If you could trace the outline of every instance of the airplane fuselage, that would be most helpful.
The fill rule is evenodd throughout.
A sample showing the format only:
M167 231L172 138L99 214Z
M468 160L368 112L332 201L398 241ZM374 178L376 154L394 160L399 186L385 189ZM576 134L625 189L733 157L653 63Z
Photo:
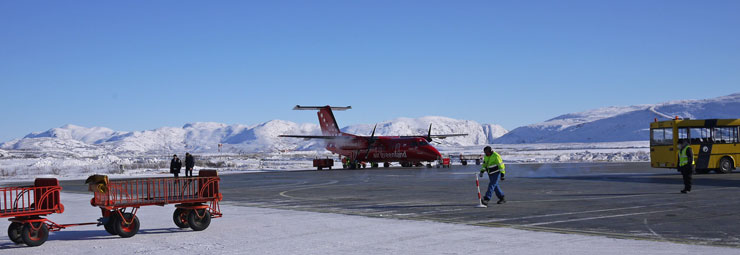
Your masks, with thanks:
M371 138L366 136L357 136L351 134L341 133L342 138L327 141L326 149L332 152L354 160L368 162L427 162L439 159L441 155L438 150L429 144L424 137L407 137L379 136Z

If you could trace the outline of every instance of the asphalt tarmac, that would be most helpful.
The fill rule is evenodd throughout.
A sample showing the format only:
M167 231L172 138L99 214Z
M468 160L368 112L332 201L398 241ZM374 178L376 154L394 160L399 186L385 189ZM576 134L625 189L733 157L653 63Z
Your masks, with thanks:
M359 170L293 171L222 175L221 186L225 203L236 205L414 220L493 227L506 227L529 230L696 244L740 247L740 173L694 175L694 187L690 194L678 193L683 188L681 176L675 170L651 168L648 163L578 163L574 164L507 164L506 180L500 184L509 202L495 205L495 197L488 208L474 208L478 204L475 177L479 166L473 165L444 168L383 168ZM80 181L66 181L61 183L65 191L85 192L86 188ZM484 193L489 180L481 178L481 192Z

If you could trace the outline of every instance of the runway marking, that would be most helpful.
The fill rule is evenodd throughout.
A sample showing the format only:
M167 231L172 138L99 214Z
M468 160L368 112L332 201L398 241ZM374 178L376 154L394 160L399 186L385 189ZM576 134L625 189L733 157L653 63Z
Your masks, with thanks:
M538 200L516 200L506 201L509 203L521 203L542 202L558 202L571 201L592 200L596 200L618 198L637 197L641 196L660 195L671 195L679 193L677 192L665 192L663 193L651 193L645 194L625 195L621 195L601 197L584 198L562 199ZM694 193L701 191L708 191L728 189L736 189L740 187L722 187L724 188L704 189L691 192Z
M644 224L649 231L654 235L663 240L665 240L665 238L664 238L660 235L655 232L648 224L648 222L647 218L644 218Z
M686 208L678 208L674 209L663 210L644 212L632 213L612 215L600 216L594 217L590 217L574 219L564 220L545 222L525 224L521 226L535 226L562 223L580 221L593 220L597 219L612 218L629 216L647 214L658 213L672 211L684 210Z
M649 214L665 212L672 211L676 211L690 209L696 209L701 208L712 207L722 205L737 204L739 203L723 203L719 204L715 204L702 206L695 206L688 208L679 208L664 210L653 211L645 212L629 213L623 214L611 215L591 217L554 221L535 223L520 225L521 226L535 226L553 224L569 222L584 221L589 220L609 218L623 217L637 215Z
M652 205L638 206L624 207L616 208L604 209L585 211L558 213L539 215L528 216L513 218L509 218L501 219L490 221L483 221L479 223L492 222L497 222L517 220L548 217L568 215L581 214L612 211L626 210L643 208L660 206L678 204L684 203L683 200L682 202L678 202L658 204Z
M288 192L292 192L295 191L309 189L324 186L326 186L338 183L340 181L334 180L333 180L326 183L311 185L304 187L288 190L284 191L279 193L279 195L287 198L298 199L302 199L300 198L299 198L287 195Z

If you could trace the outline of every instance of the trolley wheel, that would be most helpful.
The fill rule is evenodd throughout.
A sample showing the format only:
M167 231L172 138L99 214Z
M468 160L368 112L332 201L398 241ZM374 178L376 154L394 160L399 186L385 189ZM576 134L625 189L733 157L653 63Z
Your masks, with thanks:
M194 209L189 211L188 218L188 223L191 228L195 231L201 231L207 228L211 221L211 217L210 212L206 209ZM202 216L203 217L199 217L199 215Z
M34 222L32 223L25 223L22 228L21 237L23 242L27 245L32 247L42 245L48 238L48 233L49 233L47 225L43 222Z
M187 228L189 227L188 218L188 210L179 208L178 208L174 211L173 216L173 220L176 226L180 228Z
M23 226L23 224L17 222L13 222L9 225L8 230L8 236L13 243L19 244L23 242L22 237L21 239L22 234L21 234Z
M124 213L123 218L119 217L115 217L113 228L117 235L123 238L128 238L134 236L138 232L140 225L139 221L137 216L136 216L131 213ZM126 224L126 222L130 222L130 224Z
M117 216L118 215L112 212L108 218L107 222L103 225L105 229L106 232L112 235L117 235L117 233L115 231L114 225L116 221Z

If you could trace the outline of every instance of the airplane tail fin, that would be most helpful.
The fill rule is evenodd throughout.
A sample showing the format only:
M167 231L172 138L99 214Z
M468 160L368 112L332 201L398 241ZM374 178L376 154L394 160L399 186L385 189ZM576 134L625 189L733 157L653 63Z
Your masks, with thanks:
M293 108L295 110L318 110L318 113L317 113L322 134L328 136L340 136L341 132L333 114L332 110L336 110L341 111L351 109L351 106L343 107L319 106L302 106L298 105Z

